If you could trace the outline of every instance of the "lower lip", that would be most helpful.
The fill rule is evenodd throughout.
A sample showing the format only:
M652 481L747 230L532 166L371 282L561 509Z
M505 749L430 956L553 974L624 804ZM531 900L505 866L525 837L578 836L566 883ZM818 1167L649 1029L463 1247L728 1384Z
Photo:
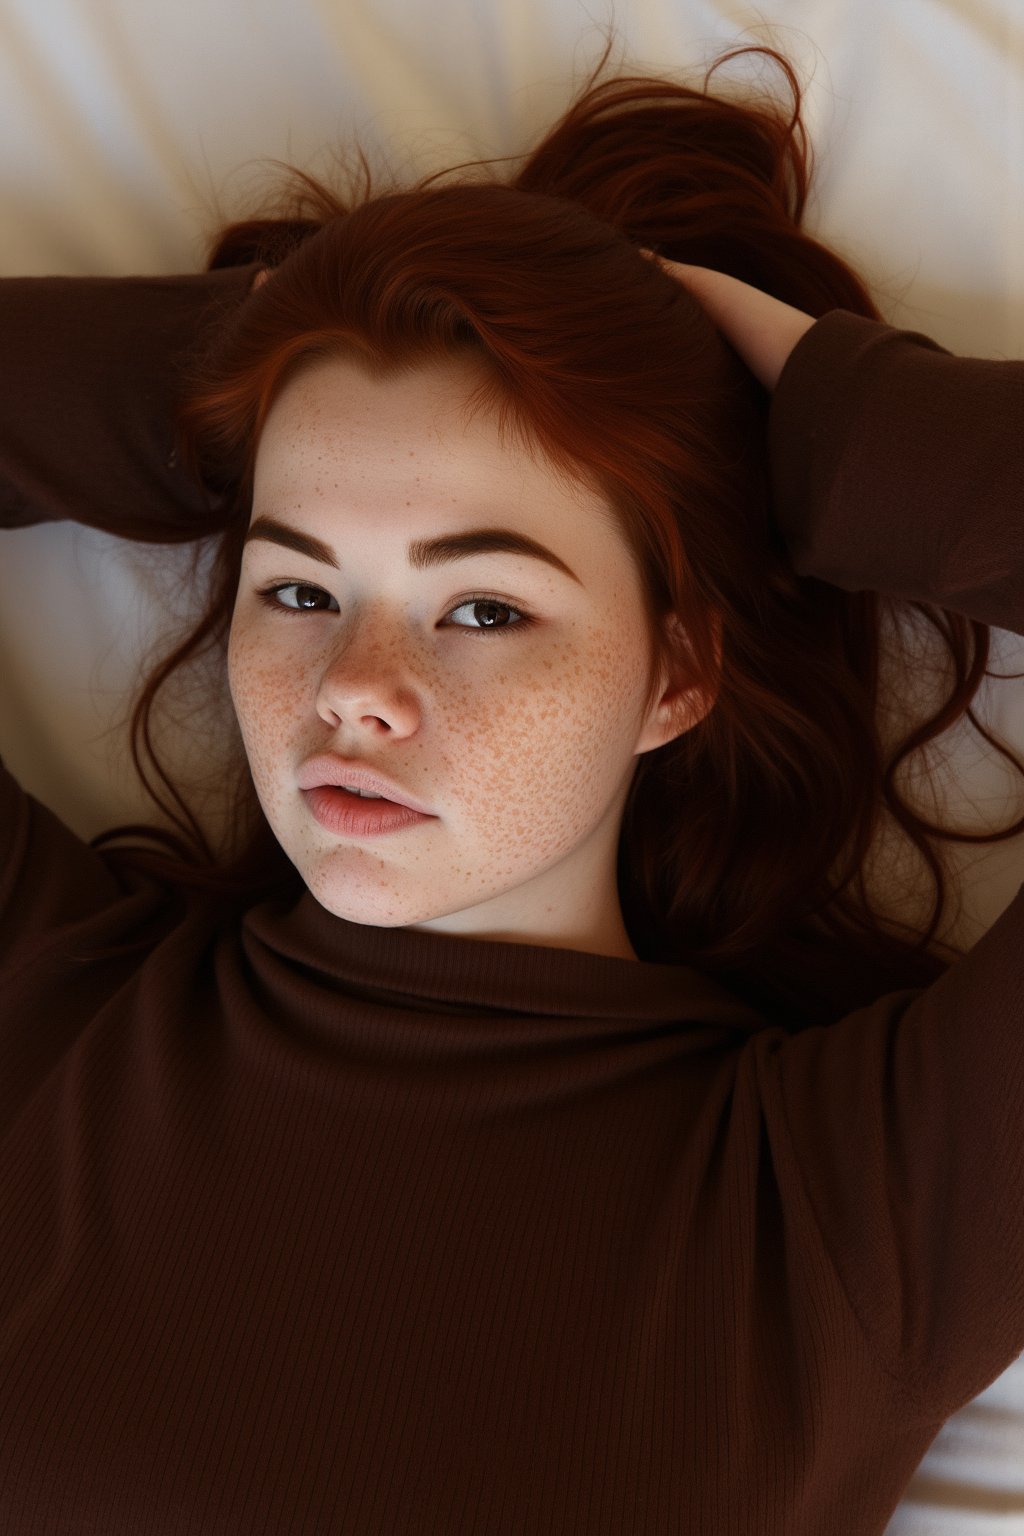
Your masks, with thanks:
M325 785L301 791L314 817L328 830L345 835L372 836L397 831L435 818L390 801L366 799L351 795L339 787Z

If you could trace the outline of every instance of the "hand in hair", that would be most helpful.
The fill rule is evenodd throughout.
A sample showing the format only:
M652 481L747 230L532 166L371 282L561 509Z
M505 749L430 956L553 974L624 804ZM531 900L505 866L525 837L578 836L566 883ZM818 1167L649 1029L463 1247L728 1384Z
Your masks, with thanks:
M784 365L797 342L815 322L815 318L738 279L713 269L676 262L642 248L642 253L658 263L666 273L686 287L707 311L711 319L767 390L773 390Z
M761 383L769 390L773 390L787 358L798 340L815 323L813 317L736 278L709 268L676 262L641 247L642 254L657 262L667 274L683 284L697 299ZM255 275L251 291L258 289L269 276L269 269L263 268Z

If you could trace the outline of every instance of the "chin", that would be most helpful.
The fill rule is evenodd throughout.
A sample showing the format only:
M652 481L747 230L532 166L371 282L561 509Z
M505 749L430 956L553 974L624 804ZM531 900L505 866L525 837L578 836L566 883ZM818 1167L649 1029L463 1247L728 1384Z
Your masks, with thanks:
M396 905L393 892L353 891L351 879L347 889L331 879L314 879L306 879L307 888L322 907L333 915L351 923L384 928L406 927L437 915L437 908L419 905Z
M383 910L370 902L355 902L343 900L321 891L314 885L308 885L312 894L322 907L333 915L350 923L385 928L405 927L414 919L392 909Z
M509 913L503 902L498 910L492 911L489 904L509 894L509 885L468 892L461 888L455 900L451 892L413 886L406 890L401 889L402 870L370 868L357 862L355 867L341 868L331 859L309 859L308 854L298 869L310 892L326 911L349 922L383 928L419 928L474 937L474 930L482 934L509 929Z

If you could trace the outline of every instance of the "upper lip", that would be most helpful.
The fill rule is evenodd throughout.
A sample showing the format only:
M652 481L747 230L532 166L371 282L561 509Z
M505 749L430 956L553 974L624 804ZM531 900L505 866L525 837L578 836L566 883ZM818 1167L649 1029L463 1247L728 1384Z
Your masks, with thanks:
M330 754L321 754L306 761L299 770L298 781L300 789L307 790L323 785L348 786L367 790L426 815L433 814L405 790L377 771L365 768L360 763Z

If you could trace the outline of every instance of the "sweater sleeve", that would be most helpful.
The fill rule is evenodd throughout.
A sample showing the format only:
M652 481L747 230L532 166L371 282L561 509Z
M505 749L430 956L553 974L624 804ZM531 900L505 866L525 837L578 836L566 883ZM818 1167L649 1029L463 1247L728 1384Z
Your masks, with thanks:
M792 1187L802 1187L835 1272L880 1367L919 1399L920 1408L947 1417L995 1379L1024 1348L1024 887L974 948L927 989L891 993L831 1026L781 1040L771 1031L756 1046L763 1104L773 1125L772 1146ZM1022 633L1024 623L1024 362L955 358L926 338L840 311L825 316L802 338L780 378L770 415L775 512L797 571L851 590L871 589L939 604L978 620Z
M158 277L29 277L0 279L0 530L69 518L118 536L153 543L182 542L204 536L217 498L189 477L178 460L173 421L184 369L193 353L202 348L209 333L248 293L258 266L251 265L206 273Z
M173 417L184 364L212 326L248 293L257 267L249 266L196 275L113 278L26 277L0 279L0 530L71 518L119 536L160 544L202 537L217 499L188 477L176 458ZM137 903L116 871L116 860L90 848L0 764L0 968L14 964L58 929L67 934L122 901L121 925L137 920Z
M955 357L928 338L837 309L821 318L796 345L782 372L770 405L769 435L775 514L795 570L849 591L874 590L908 600L933 602L977 621L1021 633L1024 624L1024 362Z

